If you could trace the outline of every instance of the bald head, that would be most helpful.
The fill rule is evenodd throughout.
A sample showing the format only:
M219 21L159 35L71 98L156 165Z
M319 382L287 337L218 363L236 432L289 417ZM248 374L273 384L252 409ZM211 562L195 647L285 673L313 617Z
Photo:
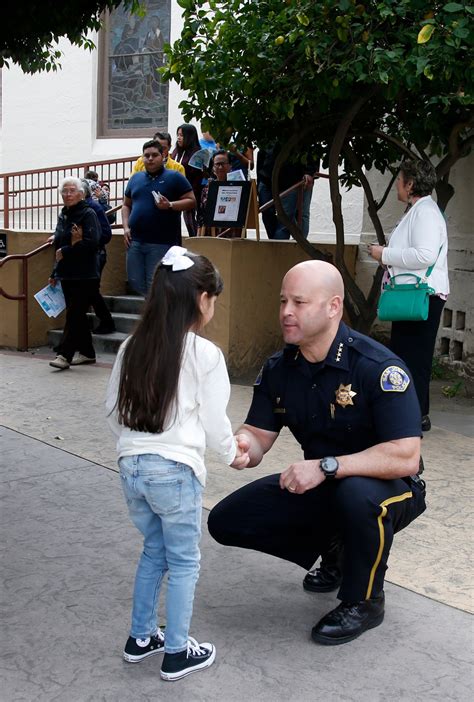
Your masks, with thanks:
M300 263L290 269L283 279L280 300L280 322L284 339L288 343L297 344L308 360L323 359L337 331L343 312L344 287L342 278L337 268L326 262L313 260Z
M344 297L344 286L341 274L335 266L327 262L316 260L302 262L296 265L288 271L284 278L284 283L290 280L292 284L300 287L305 293L310 295L313 293L327 297L339 296L343 301Z

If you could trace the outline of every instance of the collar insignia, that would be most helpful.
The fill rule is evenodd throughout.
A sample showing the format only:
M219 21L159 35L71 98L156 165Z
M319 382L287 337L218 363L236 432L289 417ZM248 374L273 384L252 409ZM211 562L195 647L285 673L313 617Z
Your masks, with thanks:
M339 343L338 349L336 354L336 358L335 360L336 362L340 362L344 345L342 341L341 343Z
M345 407L349 405L355 405L352 398L356 396L356 392L352 391L351 384L346 385L340 384L338 389L335 391L336 399L336 403L342 407Z

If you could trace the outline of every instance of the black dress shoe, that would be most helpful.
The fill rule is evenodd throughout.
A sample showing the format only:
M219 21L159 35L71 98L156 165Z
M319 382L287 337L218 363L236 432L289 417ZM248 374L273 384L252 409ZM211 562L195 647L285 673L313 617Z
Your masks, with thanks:
M429 415L423 415L422 420L421 427L423 432L428 432L431 428L431 423Z
M340 586L342 579L341 570L337 567L325 567L324 562L323 561L320 568L313 569L307 573L303 581L303 588L308 591L317 592L330 592L335 590Z
M384 592L380 596L354 603L342 602L333 610L326 615L313 627L311 635L313 642L325 645L336 645L345 643L353 640L369 629L376 627L382 623L384 616Z

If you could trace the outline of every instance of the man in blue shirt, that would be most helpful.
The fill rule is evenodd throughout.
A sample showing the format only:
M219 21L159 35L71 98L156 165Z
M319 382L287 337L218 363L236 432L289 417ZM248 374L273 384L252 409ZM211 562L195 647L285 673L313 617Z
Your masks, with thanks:
M238 445L250 454L250 466L257 466L276 440L282 427L287 426L303 448L304 460L297 460L279 474L257 480L229 495L211 511L208 530L219 543L258 550L295 563L307 569L337 543L341 562L341 578L328 584L317 572L307 575L315 591L326 591L338 586L341 603L313 626L312 637L316 643L331 645L348 642L382 622L384 615L384 576L393 536L425 510L424 484L417 475L420 459L420 410L411 378L405 364L385 347L342 323L344 288L340 272L328 262L307 261L292 268L283 279L280 307L280 322L286 347L266 362L255 383L253 400L245 423L237 432Z
M181 245L181 212L195 208L196 202L192 188L188 180L178 172L165 169L163 163L163 150L159 141L152 140L145 143L143 147L143 157L146 170L134 174L127 184L122 209L122 216L125 244L127 248L127 274L130 287L145 296L151 284L156 265L172 245Z

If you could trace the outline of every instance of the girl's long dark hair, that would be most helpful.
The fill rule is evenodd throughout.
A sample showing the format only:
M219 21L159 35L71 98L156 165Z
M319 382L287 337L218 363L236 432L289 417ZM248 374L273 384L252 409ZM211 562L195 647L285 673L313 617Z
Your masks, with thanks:
M223 288L223 281L218 271L206 257L187 252L187 256L193 260L194 265L183 271L172 271L171 267L160 263L157 267L141 321L126 345L123 356L117 404L119 422L133 430L154 433L161 433L170 420L170 414L177 392L186 334L193 326L198 327L201 317L199 306L200 293L205 292L210 296L218 296Z
M198 133L194 125L184 123L178 127L178 131L181 128L183 136L183 146L181 147L177 145L175 150L179 152L189 152L193 153L201 148L199 140Z

